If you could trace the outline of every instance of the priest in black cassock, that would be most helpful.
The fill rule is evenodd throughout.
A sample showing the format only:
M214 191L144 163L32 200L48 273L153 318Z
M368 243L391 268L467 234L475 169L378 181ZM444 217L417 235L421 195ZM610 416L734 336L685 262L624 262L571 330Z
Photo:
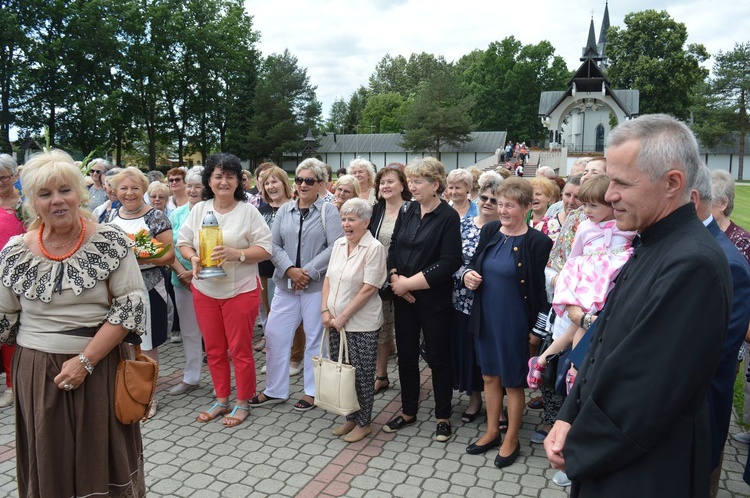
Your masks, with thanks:
M579 370L576 382L544 444L553 467L563 469L572 481L571 497L703 497L709 494L710 456L709 414L706 393L720 357L729 322L732 293L732 281L726 257L697 216L689 195L701 163L695 138L687 126L667 115L646 115L618 125L608 136L607 167L611 182L605 199L613 205L619 230L639 230L641 243L621 272L600 316L587 354Z

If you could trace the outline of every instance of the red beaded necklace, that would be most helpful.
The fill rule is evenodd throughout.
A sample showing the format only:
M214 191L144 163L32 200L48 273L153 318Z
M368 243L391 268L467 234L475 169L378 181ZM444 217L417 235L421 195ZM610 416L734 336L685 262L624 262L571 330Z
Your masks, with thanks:
M40 227L38 234L38 243L43 256L51 260L59 262L69 258L80 249L86 234L86 225L83 218L79 218L81 225L81 230L75 245L68 253L62 256L53 256L44 247L42 237L45 225L43 221Z

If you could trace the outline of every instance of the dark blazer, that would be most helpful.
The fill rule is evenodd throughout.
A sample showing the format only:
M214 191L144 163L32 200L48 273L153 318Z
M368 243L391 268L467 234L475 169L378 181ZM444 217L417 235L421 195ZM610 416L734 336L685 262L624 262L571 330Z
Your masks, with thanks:
M379 234L383 219L385 215L386 207L386 201L382 199L373 205L372 213L368 229L377 240ZM407 210L411 203L411 201L404 201L404 202L397 216L397 219Z
M693 204L689 202L641 232L641 244L622 270L602 312L598 317L588 352L579 370L576 381L557 418L572 424L563 447L566 473L573 482L570 496L611 498L641 496L705 497L709 492L710 456L710 421L706 395L723 347L729 322L732 291L731 276L726 258L715 240L698 219Z
M733 298L728 332L717 368L708 391L708 398L711 421L711 468L715 469L719 464L720 457L728 434L732 405L734 380L736 375L738 360L738 353L750 323L750 266L744 257L729 239L721 230L716 221L712 220L707 227L727 257L732 276Z
M519 293L523 296L528 323L532 325L536 324L541 315L543 321L550 309L545 287L544 269L548 260L553 243L549 237L539 231L530 228L518 245L513 247L514 260L516 264ZM466 271L474 270L481 274L481 269L487 250L493 247L501 241L503 237L499 230L501 225L500 221L492 221L482 227L477 248L471 261L467 267ZM481 284L474 294L473 306L469 324L469 331L479 336L481 328L481 311L484 299Z

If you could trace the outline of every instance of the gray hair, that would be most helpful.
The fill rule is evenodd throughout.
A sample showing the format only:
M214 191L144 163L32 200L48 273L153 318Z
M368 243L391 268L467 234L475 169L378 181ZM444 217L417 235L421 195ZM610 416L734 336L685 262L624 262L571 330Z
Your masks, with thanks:
M114 176L123 170L123 168L119 167L112 167L114 168L108 170L105 174L105 177L110 177Z
M195 166L190 168L186 174L185 181L186 183L193 182L198 182L202 184L202 176L204 168L203 166Z
M297 167L295 171L295 175L299 176L299 172L305 169L308 169L312 171L318 181L322 181L323 182L328 181L327 171L323 162L315 158L308 158L301 162Z
M455 181L463 182L469 192L472 190L474 181L473 175L468 171L464 169L459 168L450 171L447 176L446 181L449 183Z
M542 166L537 169L536 176L543 176L550 179L554 178L556 176L555 172L551 167L547 166Z
M360 157L357 157L351 161L347 169L347 174L352 174L352 168L363 168L369 173L369 178L368 185L373 185L376 174L374 164L370 161Z
M689 197L690 191L696 180L696 175L702 163L699 154L697 140L688 126L671 116L664 114L644 115L621 124L611 131L607 139L607 147L617 147L636 140L640 146L637 158L637 170L648 174L651 181L655 181L665 175L669 170L677 169L683 172L685 176L685 187L683 191L683 198Z
M569 184L575 186L580 186L581 184L581 180L583 176L584 175L580 173L578 174L574 174L569 176L566 181L565 185L567 186Z
M582 173L584 169L586 164L594 158L591 157L579 157L571 166L570 171L570 175L579 174L577 173ZM575 171L579 169L581 171Z
M712 195L711 174L709 168L702 164L698 169L695 176L695 180L692 186L692 190L695 190L698 194L699 198L701 202L710 203L712 202Z
M503 179L501 175L494 171L486 171L480 176L478 181L479 185L479 191L483 192L484 190L491 189L494 193L501 183L502 183Z
M112 169L113 167L112 163L106 159L102 158L95 158L88 163L88 168L89 170L96 166L97 165L101 164L105 169L105 173Z
M734 207L735 189L735 183L731 174L723 170L713 170L711 173L711 178L712 198L714 203L720 203L726 199L727 205L723 212L725 216L729 217L733 211Z
M353 198L346 201L340 209L340 214L342 217L346 214L353 214L362 220L370 220L372 215L372 205L366 200L359 198Z
M14 177L16 174L18 169L18 165L15 159L11 156L7 154L0 154L0 170L7 170L9 175Z

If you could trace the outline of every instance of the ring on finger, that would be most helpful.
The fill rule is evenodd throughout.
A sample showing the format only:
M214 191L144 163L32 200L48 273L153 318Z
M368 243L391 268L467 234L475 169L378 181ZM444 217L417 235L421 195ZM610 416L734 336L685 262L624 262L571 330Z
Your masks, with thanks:
M69 383L65 383L63 386L63 389L67 391L70 391L74 389L74 387L73 385Z

